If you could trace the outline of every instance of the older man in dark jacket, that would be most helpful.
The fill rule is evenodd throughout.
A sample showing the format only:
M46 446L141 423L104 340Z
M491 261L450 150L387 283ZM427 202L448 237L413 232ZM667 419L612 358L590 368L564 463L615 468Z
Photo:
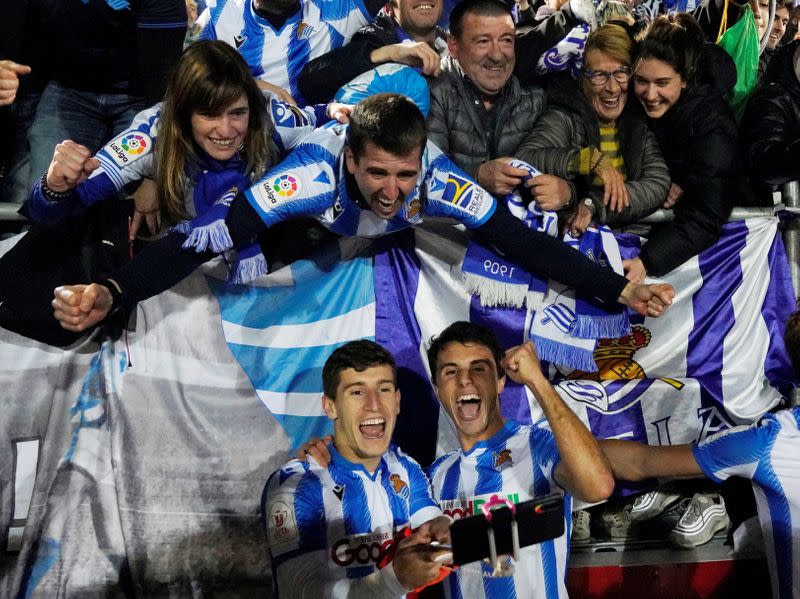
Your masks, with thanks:
M535 122L545 107L544 92L539 88L523 86L513 74L516 60L514 22L508 7L499 0L464 0L451 13L448 47L450 56L443 61L442 75L431 85L431 108L428 120L429 139L451 156L455 163L478 181L480 185L495 195L506 194L519 185L528 172L508 165L511 159L529 160L529 156L518 151L531 134ZM574 197L574 186L563 179L548 174L530 179L529 184L540 206L547 210L558 210L566 207Z

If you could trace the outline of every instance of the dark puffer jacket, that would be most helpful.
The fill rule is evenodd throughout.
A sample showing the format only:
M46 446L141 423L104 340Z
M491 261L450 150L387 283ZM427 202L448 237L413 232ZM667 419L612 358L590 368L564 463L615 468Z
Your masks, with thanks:
M554 79L547 91L548 109L537 123L531 136L517 154L544 172L562 177L574 179L579 195L591 197L594 201L595 219L599 223L618 224L634 222L655 211L665 200L670 182L669 173L653 134L648 130L645 120L638 111L625 109L617 124L620 147L624 162L630 205L621 213L608 211L602 201L603 191L592 187L592 176L573 176L568 168L583 147L599 147L599 122L590 105L571 78L565 75Z
M741 129L751 175L755 179L771 185L780 185L800 178L800 81L793 67L793 57L800 47L800 41L796 40L776 52L769 65L762 86L749 101Z
M437 80L431 84L431 105L428 121L429 138L455 161L457 165L475 179L479 165L486 161L505 156L512 156L525 160L517 150L531 134L535 122L546 105L542 89L523 87L513 75L501 92L495 106L494 129L490 125L491 119L484 108L479 94L452 57L447 57L443 62L443 71Z
M737 125L732 111L722 96L730 82L735 80L735 70L732 78L728 70L736 68L728 56L709 44L702 69L709 74L702 77L711 83L701 83L684 90L679 99L663 117L649 121L663 152L673 182L682 188L683 195L673 209L674 221L654 229L642 250L640 256L649 274L660 277L715 243L733 205L747 205L752 203L750 189L746 180L737 139Z

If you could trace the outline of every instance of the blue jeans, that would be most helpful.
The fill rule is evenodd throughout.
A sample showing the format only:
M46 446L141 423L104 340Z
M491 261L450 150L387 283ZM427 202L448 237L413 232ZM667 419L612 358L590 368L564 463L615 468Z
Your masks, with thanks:
M29 158L27 168L23 160L17 162L10 174L11 192L7 199L18 204L26 199L34 183L48 168L52 159L55 145L66 139L70 139L87 147L94 153L115 135L127 128L136 114L145 108L143 100L138 97L120 93L100 94L72 89L51 81L42 93L33 122L28 133Z

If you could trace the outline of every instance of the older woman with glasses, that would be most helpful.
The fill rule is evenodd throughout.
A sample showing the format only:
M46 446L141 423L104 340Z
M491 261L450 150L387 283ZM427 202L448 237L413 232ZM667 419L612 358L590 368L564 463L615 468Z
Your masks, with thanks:
M544 172L571 180L576 184L577 196L564 205L568 231L580 235L592 221L612 225L633 222L655 211L665 200L670 183L669 173L654 136L649 130L640 111L626 110L629 81L632 75L631 60L632 41L622 26L604 25L590 34L585 45L584 64L577 84L566 75L559 75L548 89L548 108L537 123L527 143L518 153Z

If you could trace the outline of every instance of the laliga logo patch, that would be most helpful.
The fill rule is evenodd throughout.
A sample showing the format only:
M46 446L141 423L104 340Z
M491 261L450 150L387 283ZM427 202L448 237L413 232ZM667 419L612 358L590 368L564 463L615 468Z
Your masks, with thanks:
M512 466L513 466L513 459L511 455L511 450L505 449L499 452L493 452L493 468L500 472Z
M276 177L270 181L267 181L261 185L260 189L264 196L266 196L267 203L266 210L274 207L296 194L301 188L299 179L291 174L285 174Z
M272 188L280 197L288 198L294 195L298 191L300 186L298 180L290 174L286 174L278 177L272 182Z
M275 500L270 506L268 516L268 535L270 544L281 544L293 541L298 538L298 530L293 511L286 502L279 500Z
M404 498L404 499L408 499L410 495L408 484L404 481L401 478L398 474L392 474L390 477L390 483L392 487L393 492L398 495Z
M116 139L111 141L104 149L117 166L123 167L131 163L149 153L152 143L150 136L143 132L131 132L123 135Z

